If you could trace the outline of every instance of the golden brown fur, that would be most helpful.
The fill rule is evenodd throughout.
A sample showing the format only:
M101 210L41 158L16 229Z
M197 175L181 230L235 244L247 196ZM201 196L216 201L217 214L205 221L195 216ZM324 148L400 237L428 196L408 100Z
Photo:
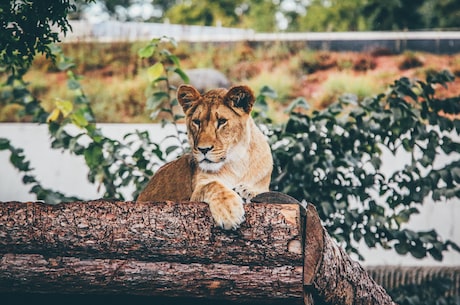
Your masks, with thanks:
M244 220L243 202L248 201L257 194L268 191L273 163L269 146L264 136L255 124L250 115L254 101L254 96L251 90L246 86L236 86L229 89L213 89L202 95L193 87L188 85L182 85L178 90L178 100L186 115L186 121L188 136L192 152L160 168L139 196L138 201L183 201L187 200L208 202L212 215L217 224L226 229L237 228Z

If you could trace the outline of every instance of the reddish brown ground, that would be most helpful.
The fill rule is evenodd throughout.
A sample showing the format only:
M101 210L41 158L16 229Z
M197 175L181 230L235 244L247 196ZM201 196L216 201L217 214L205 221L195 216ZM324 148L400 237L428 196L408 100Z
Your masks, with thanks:
M262 82L271 81L276 84L283 84L283 80L289 79L289 88L284 98L271 103L271 116L280 116L274 120L283 120L283 109L295 98L304 97L313 109L321 109L337 98L326 85L334 77L350 83L365 82L360 86L376 85L372 94L381 93L397 79L404 76L424 80L429 73L446 69L456 76L455 81L449 84L447 89L440 86L436 87L438 97L460 96L460 54L443 55L415 52L409 52L396 55L374 51L369 53L347 52L311 52L299 49L289 53L277 53L269 48L262 52L256 49L246 50L247 52L239 52L238 47L209 50L204 51L212 59L209 63L201 57L204 50L189 50L181 56L181 65L184 69L207 66L213 66L226 74L233 83L245 83L256 88L252 80L262 77ZM116 48L109 45L105 51L97 54L85 53L78 58L78 53L69 55L76 57L76 73L84 76L82 85L92 104L98 122L123 122L128 123L149 121L149 110L145 109L146 98L145 90L149 85L145 75L145 69L153 62L140 62L137 53L130 54L128 50ZM48 67L46 61L38 61L27 76L34 94L48 110L53 109L55 97L71 99L72 95L66 88L67 78L65 74ZM17 105L4 105L0 104L0 121L27 121L27 118L17 118ZM86 48L80 46L79 52L89 52L94 46ZM71 48L66 52L76 51Z
M330 55L339 59L345 57L351 60L355 66L364 55L368 61L373 61L373 66L363 70L357 70L353 67L349 72L353 76L364 76L372 78L386 86L390 85L397 79L401 77L408 77L414 79L419 79L425 81L427 74L436 71L447 70L455 75L455 80L445 88L441 86L436 87L437 97L460 96L460 54L452 55L437 55L433 54L417 53L416 57L419 62L420 66L410 66L411 62L411 56L403 55L371 56L359 53L332 53ZM340 67L336 65L330 68L322 70L318 70L302 76L299 83L295 88L292 96L302 96L311 101L315 101L322 92L324 82L332 75L341 71ZM351 77L350 81L354 81Z

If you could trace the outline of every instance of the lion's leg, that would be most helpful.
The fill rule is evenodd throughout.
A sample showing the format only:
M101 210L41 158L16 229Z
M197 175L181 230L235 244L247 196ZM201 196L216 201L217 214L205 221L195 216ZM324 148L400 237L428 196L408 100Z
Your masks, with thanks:
M208 203L210 208L211 213L216 224L227 230L238 228L244 220L244 211L242 199L233 191L229 189L217 181L213 181L203 185L198 185L192 195L191 201L202 201Z

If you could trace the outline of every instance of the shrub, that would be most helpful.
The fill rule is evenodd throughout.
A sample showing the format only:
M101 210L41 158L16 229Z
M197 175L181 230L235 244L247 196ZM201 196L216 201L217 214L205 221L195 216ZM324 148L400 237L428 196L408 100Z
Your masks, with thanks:
M327 70L337 66L337 61L335 57L331 54L327 52L316 52L309 50L307 51L301 52L297 55L300 56L300 62L299 64L301 69L307 74L312 73L319 70Z
M413 68L422 67L424 64L422 60L413 52L405 52L401 61L397 67L401 70L407 70Z
M352 94L356 96L359 101L378 93L382 89L372 76L366 75L351 76L350 73L343 72L341 73L329 74L328 79L323 83L322 88L323 95L320 98L321 107L326 107L335 101L341 96L345 94Z
M370 50L370 55L373 57L387 56L394 55L394 52L388 48L386 47L374 47L374 48Z
M442 113L458 116L460 112L460 97L438 99L433 88L438 84L444 85L453 79L451 74L445 71L429 78L424 82L414 82L405 77L395 81L388 93L365 99L358 103L354 99L343 97L323 111L303 112L292 112L287 123L272 130L270 136L275 164L272 179L272 188L301 200L306 200L315 204L330 234L345 245L347 250L358 254L357 245L363 239L370 248L378 244L385 248L394 247L399 254L409 253L418 259L429 255L438 260L442 260L442 252L451 246L458 250L457 246L449 241L442 242L435 231L417 232L404 228L411 215L418 213L418 208L427 196L436 201L460 197L458 189L460 161L456 160L436 170L432 165L439 153L456 154L460 151L460 144L448 136L450 132L460 133L460 119L447 119ZM393 152L403 149L412 155L410 163L390 176L385 175L381 168L383 148Z
M375 69L376 65L375 59L367 55L363 56L360 56L358 59L357 58L353 64L353 70L358 71L364 71L371 70Z

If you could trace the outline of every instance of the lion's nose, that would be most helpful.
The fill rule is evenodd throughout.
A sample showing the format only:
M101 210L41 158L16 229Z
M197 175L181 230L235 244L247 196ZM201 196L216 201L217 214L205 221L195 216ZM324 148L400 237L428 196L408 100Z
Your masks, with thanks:
M198 150L204 155L208 154L206 153L212 150L213 148L213 146L208 146L210 147L197 147Z

